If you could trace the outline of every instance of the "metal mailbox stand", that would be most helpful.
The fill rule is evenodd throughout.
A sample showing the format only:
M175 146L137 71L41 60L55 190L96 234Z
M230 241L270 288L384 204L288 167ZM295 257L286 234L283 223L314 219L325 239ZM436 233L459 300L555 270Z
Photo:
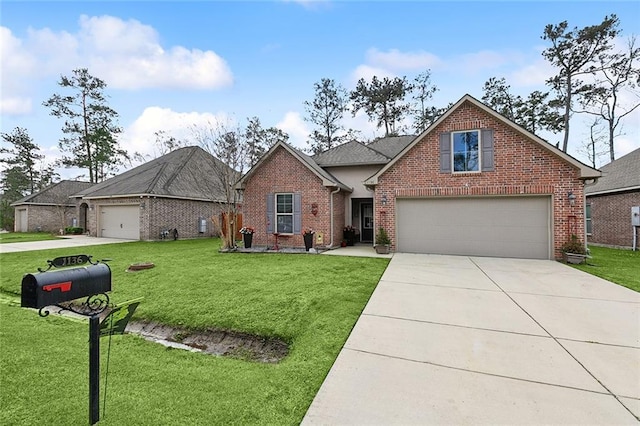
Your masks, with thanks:
M91 262L91 256L83 255L61 257L48 261L49 268L36 274L26 274L22 281L21 306L31 308L39 309L39 316L46 317L50 313L45 307L53 305L65 310L89 317L89 425L95 425L100 420L100 319L99 315L111 306L107 292L111 290L111 270L107 264L98 262ZM48 272L51 268L80 265L88 262L90 265L77 268L69 268ZM86 296L85 302L73 305L72 301Z

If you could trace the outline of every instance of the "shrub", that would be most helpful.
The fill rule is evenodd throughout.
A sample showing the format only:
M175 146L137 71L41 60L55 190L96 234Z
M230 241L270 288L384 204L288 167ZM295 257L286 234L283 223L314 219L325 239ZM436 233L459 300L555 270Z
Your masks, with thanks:
M66 227L65 230L65 234L69 234L78 235L82 234L84 230L82 227Z

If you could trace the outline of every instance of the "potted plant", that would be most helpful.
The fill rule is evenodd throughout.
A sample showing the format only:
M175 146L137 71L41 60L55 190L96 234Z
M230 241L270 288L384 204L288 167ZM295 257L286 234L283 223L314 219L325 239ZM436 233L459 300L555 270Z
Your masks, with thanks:
M251 248L252 246L252 238L255 231L255 229L251 227L242 227L239 232L243 235L244 248Z
M563 245L561 249L563 253L563 257L566 263L579 264L585 262L587 255L587 251L585 246L578 238L576 234L572 234L569 240Z
M354 246L355 240L355 236L356 232L354 227L350 225L344 227L343 232L343 237L346 242L347 246Z
M310 228L306 228L302 233L304 241L305 246L305 250L308 251L312 248L313 244L313 237L315 233L315 231L314 230Z
M388 254L391 242L391 241L386 231L383 227L379 227L378 231L375 238L375 243L374 247L376 251L376 253L381 254Z

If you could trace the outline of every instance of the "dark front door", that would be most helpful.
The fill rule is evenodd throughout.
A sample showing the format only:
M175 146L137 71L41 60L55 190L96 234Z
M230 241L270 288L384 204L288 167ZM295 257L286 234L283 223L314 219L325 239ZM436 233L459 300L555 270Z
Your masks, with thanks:
M373 242L373 203L363 203L360 205L361 213L361 230L362 228L361 237L361 242Z

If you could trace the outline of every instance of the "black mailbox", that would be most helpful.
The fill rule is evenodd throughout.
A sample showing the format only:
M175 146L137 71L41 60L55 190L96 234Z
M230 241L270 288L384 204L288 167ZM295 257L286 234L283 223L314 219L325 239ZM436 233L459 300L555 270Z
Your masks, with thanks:
M111 271L108 265L103 263L70 269L66 269L25 275L22 280L21 293L21 306L31 308L39 309L43 307L111 291Z

